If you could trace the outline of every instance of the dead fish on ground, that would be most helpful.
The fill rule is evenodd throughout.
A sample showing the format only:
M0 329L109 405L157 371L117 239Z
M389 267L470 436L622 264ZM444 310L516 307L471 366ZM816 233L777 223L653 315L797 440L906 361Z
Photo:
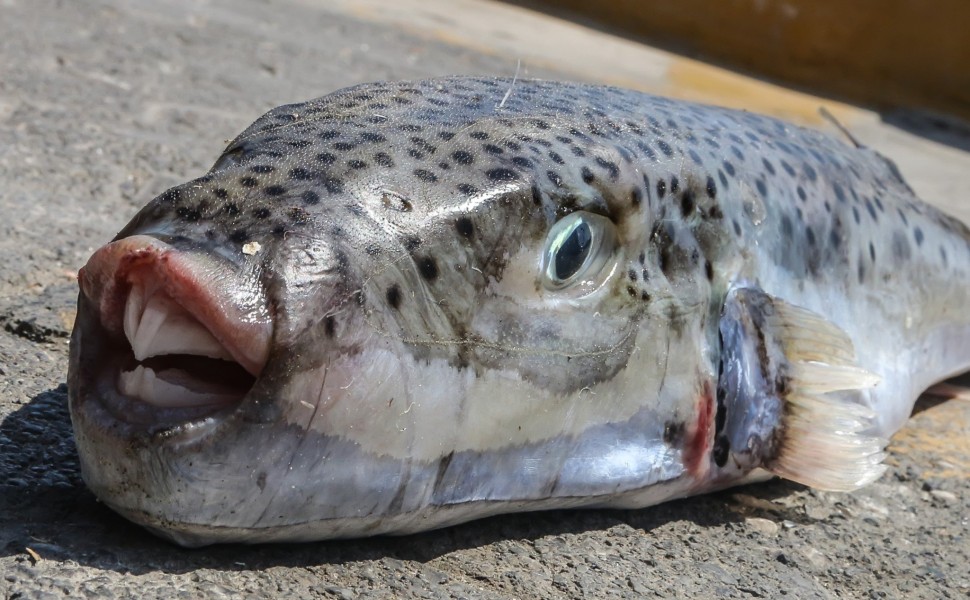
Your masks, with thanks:
M970 233L963 224L918 200L889 159L772 118L613 88L543 81L509 79L457 78L363 85L272 110L232 141L208 174L159 195L84 266L71 354L70 403L84 479L101 500L126 517L179 544L290 541L416 532L504 512L581 507L640 507L776 475L822 489L852 490L880 477L887 439L906 420L921 389L969 367Z

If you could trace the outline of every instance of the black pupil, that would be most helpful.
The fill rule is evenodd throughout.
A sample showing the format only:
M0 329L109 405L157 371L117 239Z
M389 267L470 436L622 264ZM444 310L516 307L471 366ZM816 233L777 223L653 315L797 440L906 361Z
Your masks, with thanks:
M582 266L588 253L591 242L591 230L586 222L580 221L557 251L555 261L556 275L561 280L565 280L573 276Z

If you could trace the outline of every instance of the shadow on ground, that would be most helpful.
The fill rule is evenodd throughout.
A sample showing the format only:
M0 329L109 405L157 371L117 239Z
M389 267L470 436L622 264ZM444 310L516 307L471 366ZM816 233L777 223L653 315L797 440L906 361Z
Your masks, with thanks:
M671 521L688 521L705 528L743 520L744 515L769 509L738 506L730 491L677 501L643 510L552 511L494 517L440 530L401 538L390 537L314 543L252 546L223 545L194 550L185 550L157 538L113 513L99 502L82 484L68 410L66 384L38 395L0 423L0 443L7 448L0 462L0 556L25 555L27 547L44 558L75 561L80 564L136 575L154 571L180 573L202 568L233 570L374 560L386 557L424 562L460 549L479 547L503 540L533 540L547 536L584 533L624 525L647 533ZM781 480L747 487L746 493L766 500L790 494L800 487ZM785 514L786 509L779 504L774 516L799 521L799 514Z
M950 146L965 152L970 152L970 124L955 118L917 110L900 110L884 112L880 116L883 122L914 135L920 136L938 143Z

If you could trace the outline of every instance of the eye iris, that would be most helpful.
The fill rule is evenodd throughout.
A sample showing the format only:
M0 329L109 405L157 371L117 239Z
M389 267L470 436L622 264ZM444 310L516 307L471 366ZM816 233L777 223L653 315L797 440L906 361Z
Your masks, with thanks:
M591 246L592 236L589 226L585 221L579 221L563 242L556 253L555 260L555 268L557 277L562 281L572 276L582 267Z

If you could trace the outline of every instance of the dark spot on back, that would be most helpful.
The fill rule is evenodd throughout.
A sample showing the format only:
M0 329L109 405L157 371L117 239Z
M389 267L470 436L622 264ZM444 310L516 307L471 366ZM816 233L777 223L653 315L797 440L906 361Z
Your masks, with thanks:
M472 164L474 161L474 155L468 151L462 150L456 150L451 155L453 159L456 163L464 165Z
M505 182L517 180L519 177L517 172L507 168L495 168L486 171L485 173L488 178L493 181Z
M320 195L312 190L307 190L300 196L306 204L316 204L320 202Z
M838 183L833 183L833 189L835 194L838 201L843 203L847 200L844 192L842 188Z
M458 217L455 222L455 227L460 236L471 240L474 235L474 225L472 220L468 217Z
M767 188L765 183L761 178L756 181L756 187L759 193L763 197L767 197Z
M417 266L423 278L430 282L435 280L439 274L439 270L436 262L434 258L430 256L425 256L417 259Z
M872 202L868 199L865 200L865 205L873 221L878 222L878 216L874 206Z
M328 177L324 179L324 185L328 192L335 194L342 192L344 188L342 180L334 177Z
M392 308L397 309L400 307L401 300L402 298L400 289L397 284L393 284L386 290L386 299L388 303Z
M793 225L791 220L788 215L783 215L781 218L781 228L784 239L789 240L792 238L793 232Z
M181 219L190 222L198 222L201 218L201 214L199 210L192 208L184 207L180 207L176 209L176 215Z
M707 194L709 198L714 199L716 196L717 191L716 184L712 176L708 176L706 181L706 185L705 189Z
M688 216L693 212L695 205L693 191L689 190L685 190L681 198L681 215L686 218Z
M365 132L360 135L360 137L362 140L373 143L386 142L386 137L380 133L370 132Z
M438 180L437 176L433 172L423 169L417 169L413 172L418 178L424 181L431 183L437 182Z
M618 177L619 173L619 169L616 163L604 159L600 157L596 158L597 165L604 169L608 172L610 178L614 180Z

